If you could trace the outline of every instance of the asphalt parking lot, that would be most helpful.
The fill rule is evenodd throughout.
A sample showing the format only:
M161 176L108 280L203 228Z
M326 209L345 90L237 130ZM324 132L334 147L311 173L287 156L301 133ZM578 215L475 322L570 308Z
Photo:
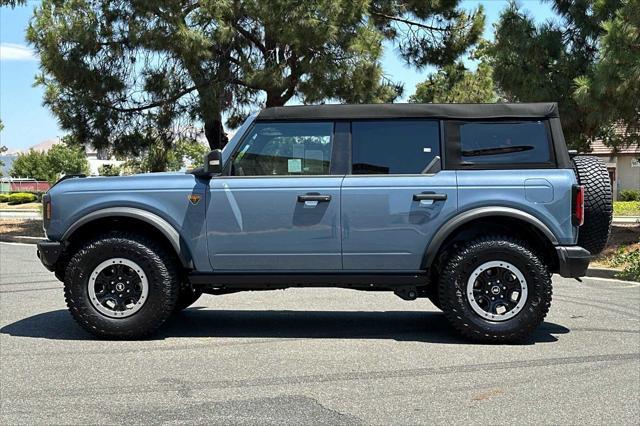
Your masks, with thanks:
M192 308L176 316L151 340L128 342L95 341L75 324L65 309L61 284L36 261L35 246L0 244L0 424L172 423L177 424L405 424L434 423L637 424L640 414L640 284L611 280L585 279L583 283L555 278L553 309L545 322L525 345L473 345L457 337L441 313L426 300L405 302L391 294L327 289L302 289L202 297Z

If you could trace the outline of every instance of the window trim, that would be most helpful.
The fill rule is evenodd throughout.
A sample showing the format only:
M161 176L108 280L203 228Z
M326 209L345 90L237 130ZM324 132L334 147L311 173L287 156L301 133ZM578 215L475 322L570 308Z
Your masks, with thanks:
M485 119L463 120L443 120L443 142L446 151L445 160L446 169L451 170L488 170L523 169L550 169L557 168L557 158L554 141L549 120L537 118L519 119L501 119L489 120ZM549 162L527 163L490 163L466 164L462 161L461 144L459 133L452 132L452 128L458 124L472 123L514 124L524 122L543 122L547 139L550 158Z
M438 127L438 143L436 144L439 150L440 162L440 171L444 170L446 153L444 149L443 132L443 120L435 118L420 118L408 117L406 118L367 118L350 120L349 123L350 133L349 131L348 152L349 153L347 175L350 177L424 177L433 176L438 173L421 174L423 173L413 173L373 174L364 173L354 174L353 171L353 122L380 122L384 121L388 122L417 121L435 122Z
M249 127L241 139L236 145L230 154L227 161L224 165L220 177L231 178L286 178L329 177L334 176L338 173L334 173L336 138L336 120L312 120L308 121L298 120L264 120L266 121L255 122ZM329 167L329 174L313 175L264 175L236 176L231 174L233 160L245 141L252 133L257 124L284 124L286 123L293 123L297 124L308 123L330 123L332 126L330 137L331 151L331 155Z

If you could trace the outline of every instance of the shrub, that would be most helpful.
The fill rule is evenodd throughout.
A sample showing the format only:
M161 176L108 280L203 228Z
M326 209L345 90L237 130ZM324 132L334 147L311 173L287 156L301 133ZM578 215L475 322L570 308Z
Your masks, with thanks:
M9 201L9 195L5 194L0 194L0 203L5 203Z
M112 164L107 164L103 165L98 168L98 172L100 176L118 176L121 174L121 170L119 166Z
M640 201L617 201L613 203L613 212L615 216L636 216L640 215Z
M624 190L620 191L619 196L619 200L622 201L640 201L640 190L634 190L626 189L628 190Z
M13 205L28 203L37 201L37 196L31 193L14 193L9 195L9 199L8 204Z
M640 282L640 249L628 249L625 247L620 247L615 253L611 262L612 266L617 267L623 267L622 271L616 274L617 277L622 279Z

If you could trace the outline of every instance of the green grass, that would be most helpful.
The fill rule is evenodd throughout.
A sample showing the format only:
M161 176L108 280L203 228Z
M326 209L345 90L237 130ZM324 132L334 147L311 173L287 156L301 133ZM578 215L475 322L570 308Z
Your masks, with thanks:
M640 201L614 201L613 204L614 216L640 216Z

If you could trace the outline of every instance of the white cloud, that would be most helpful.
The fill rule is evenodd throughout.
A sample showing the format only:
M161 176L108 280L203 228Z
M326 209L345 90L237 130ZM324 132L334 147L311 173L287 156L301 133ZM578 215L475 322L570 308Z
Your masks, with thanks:
M37 60L35 53L31 49L26 46L12 43L0 43L0 61L30 61Z

